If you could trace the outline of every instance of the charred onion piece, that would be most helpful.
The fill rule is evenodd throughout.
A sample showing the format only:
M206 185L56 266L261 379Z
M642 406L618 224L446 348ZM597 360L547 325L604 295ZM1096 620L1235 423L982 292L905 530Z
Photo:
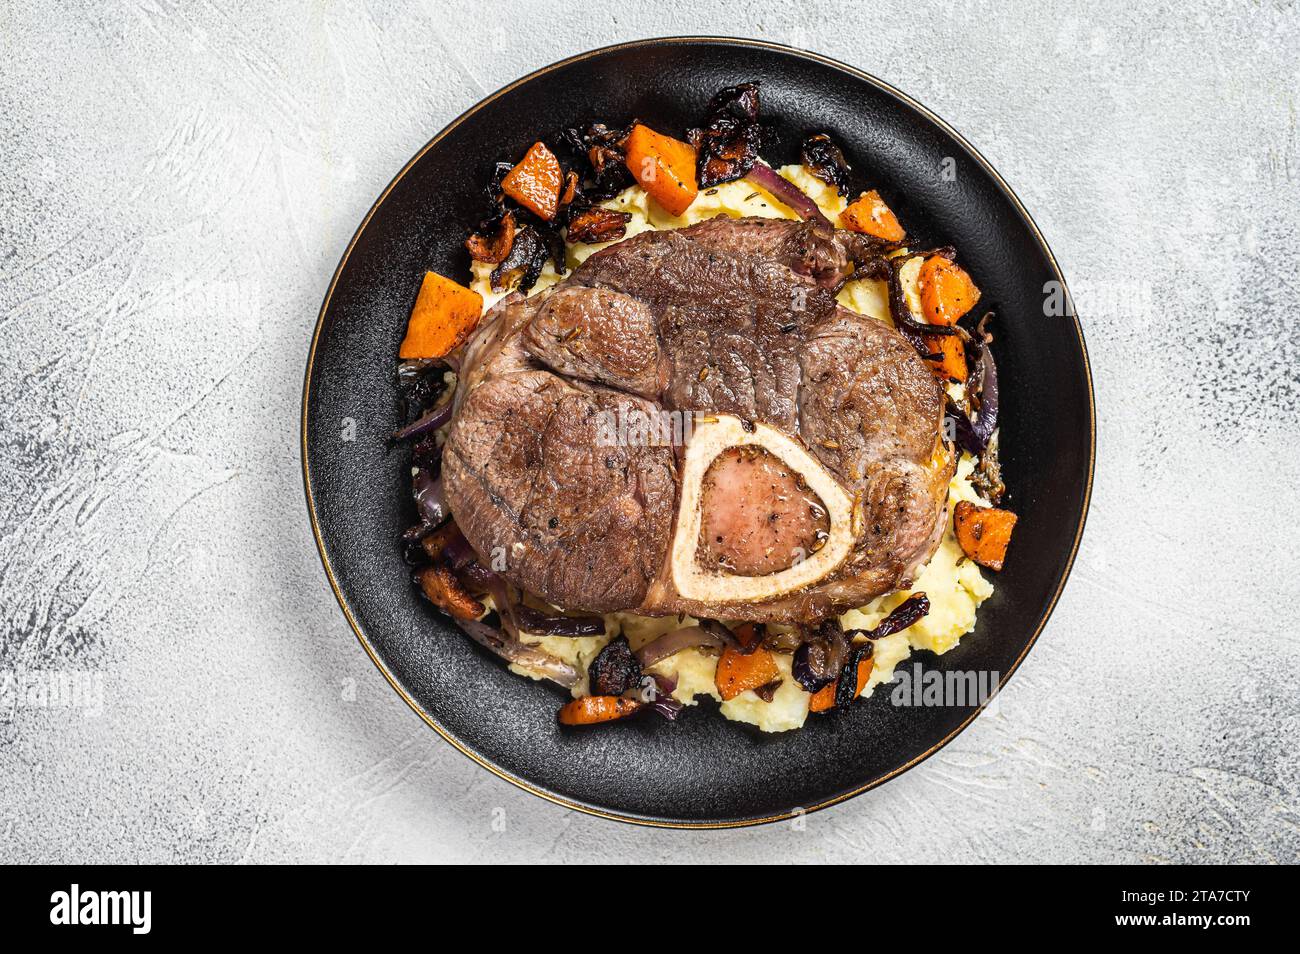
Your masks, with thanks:
M517 230L509 253L492 272L490 277L492 290L504 291L512 276L518 273L519 277L516 287L522 293L527 293L535 284L552 253L534 225L529 225Z
M996 506L1000 503L1007 489L1001 477L998 442L996 435L989 443L985 450L979 455L978 464L971 478L971 484L980 495Z
M815 176L833 188L842 196L846 195L848 190L848 181L851 170L840 149L828 135L820 133L808 136L801 145L801 162Z
M840 672L835 690L835 708L845 708L857 697L858 670L862 663L871 658L874 652L874 642L867 643L853 647L847 655L845 664Z
M670 695L675 691L678 682L677 678L657 673L650 674L656 685L656 691L661 694Z
M795 652L792 663L792 675L807 692L814 693L833 681L839 674L850 647L848 638L837 620L833 618L822 623L815 634L803 641Z
M707 117L710 121L730 119L739 123L757 124L760 108L759 94L761 82L755 81L724 88L715 93L708 106Z
M411 445L411 460L412 468L422 468L434 473L440 472L441 468L442 449L438 442L436 433L430 433L415 439Z
M454 559L443 554L448 553L453 554L462 548L468 548L468 544L458 526L452 520L434 532L426 534L422 537L422 546L429 560L433 562L442 562L452 566L456 566Z
M410 544L420 543L432 533L436 528L422 522L410 527L402 533L401 538L402 542Z
M677 717L684 708L684 704L668 695L657 693L647 706L661 716L670 721L675 721Z
M865 637L866 642L852 647L845 657L839 674L835 695L835 708L843 708L853 701L857 694L857 675L860 664L872 656L874 641L901 631L912 625L928 614L931 604L924 592L912 594L884 618L873 630L852 630L845 634L848 638Z
M457 568L457 572L462 580L477 591L485 593L490 592L490 586L496 574L484 567L474 559Z
M558 223L542 223L535 226L557 274L563 276L566 272L566 246L564 237L559 230Z
M565 174L563 191L559 200L559 206L562 208L571 204L576 196L579 183L579 177L575 171L569 170Z
M457 526L455 536L448 541L443 551L443 559L455 570L460 571L472 563L477 565L477 556L468 542Z
M870 640L875 640L891 635L909 627L927 615L930 609L930 603L927 596L923 591L911 595L891 612L872 630L852 630L848 635L852 637L864 637Z
M492 228L491 234L475 233L466 240L465 247L475 261L499 265L507 257L513 245L516 229L515 215L510 211L504 211L495 223L489 222L485 223L484 228Z
M706 630L702 627L697 625L677 629L660 636L636 650L636 656L643 667L648 667L685 649L703 647L721 650L727 643L719 636Z
M600 617L572 617L561 615L548 615L527 605L519 604L515 609L515 614L519 627L526 632L541 635L565 636L570 637L603 635L605 631L604 620Z
M630 648L626 637L619 636L608 643L592 661L588 668L590 693L594 695L622 695L640 686L642 666Z
M652 673L653 687L647 687L649 698L647 703L649 707L663 717L671 721L675 720L684 707L684 703L673 698L672 693L676 688L677 680L657 673Z
M971 454L978 455L982 450L973 425L965 410L949 396L946 400L945 423L945 436L950 434L957 447Z
M504 660L530 669L566 688L571 688L578 682L579 674L572 666L538 648L522 644L482 621L457 619L456 624L475 641Z
M771 650L791 655L803 641L803 635L800 629L792 629L788 631L769 630L764 641L764 646Z
M507 174L515 167L511 162L497 161L493 168L493 174L485 188L486 195L494 205L501 205L504 200L504 194L502 188L502 182Z
M704 128L688 130L688 138L697 151L697 175L699 187L703 189L746 177L757 161L762 142L762 132L758 123L759 101L759 83L746 83L720 90L709 103Z
M625 165L625 141L633 123L621 129L612 129L600 123L591 123L584 126L565 129L560 136L560 146L581 171L574 198L583 197L592 203L612 198L635 181Z
M441 525L448 517L450 512L446 500L441 478L434 478L426 468L419 468L413 476L412 489L417 511L423 524L435 527Z
M511 585L499 574L491 573L483 577L485 592L492 596L496 611L499 617L502 630L507 638L518 642L520 630L517 614L517 602L514 598Z
M398 389L404 404L404 420L409 421L419 417L428 409L435 405L447 388L444 362L432 359L410 359L399 362L397 370Z
M801 191L798 187L765 164L756 162L745 176L746 180L770 193L775 199L787 206L806 221L813 221L823 225L828 229L833 229L833 226L820 210L814 201Z
M590 244L614 241L623 237L626 231L626 224L631 218L630 213L616 211L597 206L593 206L573 215L569 222L567 236L570 242Z
M980 382L978 395L979 405L978 417L974 423L976 436L980 441L983 448L987 448L997 427L999 404L999 392L997 371L990 347L990 338L986 335L979 344Z
M503 631L512 638L518 639L521 631L536 635L579 636L602 635L605 631L603 619L599 617L568 617L547 615L524 604L515 596L515 589L502 576L482 567L475 560L461 569L465 575L492 597L500 618Z

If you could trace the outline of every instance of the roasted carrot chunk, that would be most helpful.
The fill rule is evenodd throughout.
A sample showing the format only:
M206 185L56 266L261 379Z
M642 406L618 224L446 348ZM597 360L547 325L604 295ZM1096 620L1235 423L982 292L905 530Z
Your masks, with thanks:
M904 239L905 233L896 217L874 189L865 193L852 203L840 215L840 226L850 230L871 235L890 242L898 242Z
M483 301L479 294L433 272L426 272L408 324L407 332L399 348L399 357L403 359L443 357L463 342L475 328L481 316Z
M1017 518L1011 511L993 508L981 508L968 501L961 501L956 506L954 513L955 534L962 549L968 557L980 565L996 571L1002 569L1006 552Z
M695 199L698 191L696 175L696 153L689 144L661 134L641 124L635 124L626 141L626 164L635 179L658 204L671 215L681 216Z
M504 193L540 217L548 221L554 218L558 209L564 184L564 177L558 158L541 142L535 142L524 157L502 180L501 187Z
M942 256L931 256L922 265L918 279L923 317L927 323L952 326L973 307L980 299L980 292L964 269Z
M810 712L820 712L828 710L834 707L838 680L825 686L813 695L810 701ZM871 656L860 661L857 672L857 682L854 699L861 695L871 674L874 664L874 660Z
M761 647L747 653L731 648L725 650L719 660L715 676L716 687L723 700L729 700L748 690L760 688L779 678L780 674L770 651Z
M422 568L417 574L417 579L424 594L429 600L454 618L470 620L481 618L486 608L466 590L448 567L439 565Z
M941 356L933 359L927 358L926 362L934 375L942 381L965 382L968 372L966 356L962 339L957 335L926 335L922 335L929 352Z
M746 622L741 624L734 630L734 634L741 647L748 650L750 646L758 640L759 636L758 628L752 622Z
M643 703L620 696L599 695L583 697L569 702L559 710L558 717L560 723L566 725L588 725L620 719L636 712L642 707Z

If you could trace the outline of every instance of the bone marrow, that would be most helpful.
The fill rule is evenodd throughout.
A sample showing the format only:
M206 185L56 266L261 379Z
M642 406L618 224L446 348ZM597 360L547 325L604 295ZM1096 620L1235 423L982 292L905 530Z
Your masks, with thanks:
M696 558L701 567L743 576L759 576L784 570L822 548L829 537L830 522L825 503L808 485L805 477L759 443L726 448L713 459L703 477L700 495L702 523Z
M687 448L681 476L680 501L671 554L671 574L674 587L683 599L719 603L769 600L806 588L831 575L844 561L853 547L853 503L831 474L791 437L763 423L749 423L730 415L715 415L698 422ZM729 551L752 573L733 572L725 566L704 566L699 558L702 528L729 526L750 543L759 532L751 525L756 514L772 510L764 500L748 500L748 506L717 498L729 490L747 489L720 482L732 477L749 483L764 476L779 478L779 484L804 484L803 507L811 500L824 511L825 529L819 545L805 554L790 554L783 569L773 571L743 543L733 542Z

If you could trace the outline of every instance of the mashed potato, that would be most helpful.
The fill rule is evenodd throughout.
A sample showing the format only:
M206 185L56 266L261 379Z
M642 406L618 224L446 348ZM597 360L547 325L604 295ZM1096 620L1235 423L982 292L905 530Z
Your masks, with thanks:
M932 606L928 615L908 629L877 641L873 652L874 666L862 696L869 696L877 685L891 681L897 665L907 659L914 648L944 654L975 626L977 607L994 592L976 564L966 558L955 537L950 514L948 526L934 555L918 575L911 590L898 590L841 616L845 629L870 629L913 592L925 592ZM715 699L726 718L753 724L764 731L777 732L800 728L808 718L810 697L791 676L791 656L774 653L783 681L769 704L749 690L723 703L714 684L717 657L692 648L661 661L650 670L676 680L673 697L691 706L702 696ZM737 180L702 192L682 217L668 216L638 185L628 189L603 205L630 214L625 236L655 229L680 228L721 215L796 219L795 214L753 184ZM624 634L634 649L664 633L694 622L688 617L647 618L623 613L608 616L606 636L524 638L579 669L580 679L572 691L575 697L587 694L587 666L609 639ZM847 283L837 297L846 308L882 321L890 320L885 282L860 280ZM844 199L801 166L786 166L777 171L807 193L833 222L843 210ZM964 499L988 507L969 482L975 460L963 454L949 485L949 509ZM921 262L918 257L904 265L899 274L909 308L921 318L917 280ZM504 296L491 290L489 276L493 266L474 262L472 287L483 296L487 308ZM604 245L568 245L568 267L575 267ZM561 278L548 263L531 294L555 284ZM542 676L512 664L513 671L535 679Z

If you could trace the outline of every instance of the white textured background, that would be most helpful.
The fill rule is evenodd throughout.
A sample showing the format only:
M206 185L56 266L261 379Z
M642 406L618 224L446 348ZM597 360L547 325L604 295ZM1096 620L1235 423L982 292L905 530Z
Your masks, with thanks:
M0 708L0 860L387 861L460 860L1293 861L1300 859L1300 631L1296 488L1300 483L1300 276L1299 11L1290 0L1202 5L1093 4L1085 21L1056 4L932 3L597 2L586 5L377 2L360 5L136 1L0 5L0 670L93 670L103 673L103 713L16 704ZM689 32L754 36L811 48L876 73L923 101L965 133L1017 189L1057 252L1086 325L1100 410L1099 463L1089 527L1069 588L1036 648L990 714L924 765L879 790L790 826L710 834L644 830L566 812L501 782L441 742L393 693L357 645L326 584L305 519L297 442L301 377L310 332L331 273L356 225L389 178L439 127L492 90L545 63L616 40Z

